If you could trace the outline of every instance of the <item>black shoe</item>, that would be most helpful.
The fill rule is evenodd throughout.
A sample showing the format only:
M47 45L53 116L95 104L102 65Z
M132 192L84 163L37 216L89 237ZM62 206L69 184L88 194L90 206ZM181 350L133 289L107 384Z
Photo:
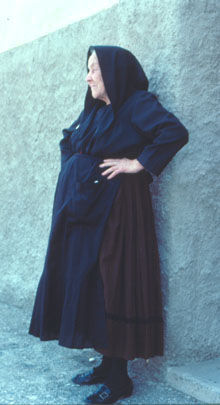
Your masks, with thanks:
M103 375L96 373L93 369L88 372L83 373L79 374L72 378L72 380L75 384L82 385L89 385L96 384L104 382L107 376L107 375L103 373Z
M126 386L122 387L116 391L111 390L106 384L102 385L102 387L95 393L87 397L85 401L86 403L95 404L111 404L115 403L118 399L128 397L132 394L133 390L133 385L131 380L129 377L128 383Z

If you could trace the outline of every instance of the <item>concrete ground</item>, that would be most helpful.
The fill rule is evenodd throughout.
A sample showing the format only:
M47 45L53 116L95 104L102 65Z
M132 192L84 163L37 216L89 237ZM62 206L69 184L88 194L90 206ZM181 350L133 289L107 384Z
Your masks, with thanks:
M220 404L220 358L213 359L201 362L196 362L182 366L176 367L167 367L167 380L173 387L181 390L186 393L194 396L200 400L210 404Z
M31 314L31 308L25 309L1 303L1 310L0 327L1 331L0 340L0 405L37 405L50 404L69 405L82 404L86 396L95 391L97 387L77 387L71 381L71 377L77 373L86 370L90 367L99 363L99 357L92 349L80 350L71 350L59 346L56 341L50 342L42 342L27 333ZM197 399L182 393L171 387L166 381L166 370L160 358L156 358L147 364L143 359L136 360L129 362L129 373L134 382L134 392L132 397L117 402L123 404L202 404ZM93 357L94 361L88 361Z

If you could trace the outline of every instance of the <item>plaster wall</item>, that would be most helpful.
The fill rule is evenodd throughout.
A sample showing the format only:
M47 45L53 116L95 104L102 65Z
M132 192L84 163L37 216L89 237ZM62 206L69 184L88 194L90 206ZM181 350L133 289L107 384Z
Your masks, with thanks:
M218 0L163 0L124 0L111 8L32 42L6 52L0 55L1 99L0 198L1 208L0 212L1 280L0 288L1 300L20 307L29 306L31 311L36 288L42 271L50 226L53 198L59 167L59 154L58 143L62 136L61 129L70 125L82 109L86 87L84 79L86 74L85 63L88 46L92 44L109 44L122 46L131 50L141 62L150 80L150 89L158 94L162 103L177 115L190 132L190 142L176 156L152 186L161 262L164 300L166 355L176 361L189 358L201 359L214 356L220 353L219 329L220 325L219 218L219 153L220 141L218 128L220 92L219 87L219 24L220 4Z

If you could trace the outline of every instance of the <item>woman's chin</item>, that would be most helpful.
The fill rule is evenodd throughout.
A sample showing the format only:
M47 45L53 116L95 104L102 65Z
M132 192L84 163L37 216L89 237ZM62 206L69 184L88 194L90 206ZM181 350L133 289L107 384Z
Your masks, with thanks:
M95 93L92 93L92 97L95 99L99 98L97 97L99 96Z

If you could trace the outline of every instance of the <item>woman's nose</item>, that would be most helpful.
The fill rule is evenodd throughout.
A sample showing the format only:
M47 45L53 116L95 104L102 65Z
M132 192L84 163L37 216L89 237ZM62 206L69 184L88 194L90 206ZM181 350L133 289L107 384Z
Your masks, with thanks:
M91 75L90 72L89 72L86 77L85 79L88 83L91 79Z

